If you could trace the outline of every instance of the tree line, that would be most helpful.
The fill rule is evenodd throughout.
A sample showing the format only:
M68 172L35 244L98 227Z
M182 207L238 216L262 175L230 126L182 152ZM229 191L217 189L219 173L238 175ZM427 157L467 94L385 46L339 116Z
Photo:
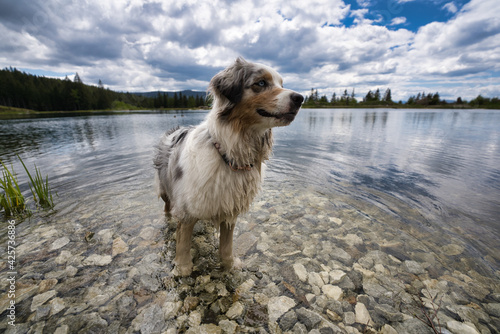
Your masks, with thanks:
M342 94L333 93L330 99L325 95L319 96L317 89L311 89L310 95L305 98L304 107L375 107L379 106L398 107L434 107L461 108L485 108L500 109L500 101L498 97L490 98L479 95L475 98L469 101L464 100L459 96L456 101L448 102L441 98L438 92L432 93L427 93L423 92L410 96L406 102L400 101L396 102L392 100L392 92L389 87L382 93L378 87L375 91L369 90L368 93L359 100L356 97L355 88L350 93L346 88Z
M97 86L84 84L77 72L71 81L67 76L64 80L28 74L11 67L0 70L0 105L11 107L43 111L101 110L121 108L140 109L169 108L193 108L206 106L205 96L185 96L182 92L171 94L159 92L153 97L130 93L116 92L104 87L100 79Z

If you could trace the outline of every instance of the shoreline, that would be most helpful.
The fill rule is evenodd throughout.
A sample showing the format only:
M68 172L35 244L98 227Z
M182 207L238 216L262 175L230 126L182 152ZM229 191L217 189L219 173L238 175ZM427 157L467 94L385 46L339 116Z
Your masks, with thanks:
M0 119L16 118L16 116L32 117L52 115L75 115L110 114L131 113L145 111L157 112L174 111L186 111L190 110L197 111L208 111L208 108L171 108L149 109L117 109L95 110L54 111L39 111L27 109L0 106ZM493 110L500 110L500 108L481 108L466 106L468 107L438 106L428 106L424 107L414 106L405 106L388 105L384 106L302 106L301 109L390 109L413 110Z

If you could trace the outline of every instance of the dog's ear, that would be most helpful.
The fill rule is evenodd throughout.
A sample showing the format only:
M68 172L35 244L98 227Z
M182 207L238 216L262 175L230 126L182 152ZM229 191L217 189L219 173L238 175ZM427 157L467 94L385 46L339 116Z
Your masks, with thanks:
M242 58L240 56L234 63L213 77L209 85L209 91L212 96L224 105L224 111L228 111L242 99L245 82L248 76L249 70L249 63ZM221 100L227 100L225 101L219 101Z

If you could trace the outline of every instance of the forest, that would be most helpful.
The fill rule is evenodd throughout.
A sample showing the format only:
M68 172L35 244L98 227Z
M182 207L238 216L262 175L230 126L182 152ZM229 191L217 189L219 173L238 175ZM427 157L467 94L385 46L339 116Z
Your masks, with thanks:
M479 95L475 98L469 101L463 100L460 96L454 101L447 101L441 98L438 92L432 93L427 93L423 92L410 96L406 102L400 101L396 102L392 100L392 93L389 87L382 93L378 87L375 91L369 90L367 94L359 100L356 98L355 89L349 93L346 88L343 93L338 95L334 92L330 99L325 95L320 97L317 90L311 89L310 94L305 98L304 107L334 108L337 107L343 108L348 107L358 107L362 108L379 107L406 108L479 108L500 109L500 101L498 97L490 98Z
M33 75L22 72L14 68L7 68L0 71L0 105L10 107L42 111L66 111L89 110L128 109L190 108L206 107L205 93L194 93L189 96L181 92L171 93L159 92L155 94L147 93L130 93L116 92L105 88L100 79L97 86L84 84L76 72L74 80L64 79L64 80Z
M97 86L84 84L76 72L73 81L66 77L64 80L28 74L11 67L0 70L0 106L42 111L112 110L123 109L201 108L207 108L209 103L206 98L204 92L196 92L188 91L171 93L161 92L135 93L116 92L104 87L100 79ZM467 101L459 97L454 102L446 101L441 98L438 92L432 93L422 92L409 97L406 102L400 101L396 102L392 100L392 93L389 87L383 93L377 88L358 99L354 89L349 93L346 88L342 94L334 94L329 98L325 95L319 96L317 89L311 89L310 93L306 98L303 107L308 108L341 108L352 107L369 108L380 107L403 108L483 108L500 109L500 102L498 97L490 98L479 95L474 99Z

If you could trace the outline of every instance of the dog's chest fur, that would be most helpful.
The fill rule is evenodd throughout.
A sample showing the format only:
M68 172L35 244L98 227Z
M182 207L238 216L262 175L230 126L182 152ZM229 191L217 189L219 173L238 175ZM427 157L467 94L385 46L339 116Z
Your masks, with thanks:
M158 146L159 153L155 162L156 167L159 171L159 177L166 181L163 185L159 184L159 192L164 194L170 199L170 213L180 219L201 219L222 222L234 223L238 214L248 210L252 201L259 191L261 183L263 168L262 160L268 156L263 152L258 152L259 148L252 148L247 151L252 152L255 157L249 158L251 161L246 162L244 158L239 157L240 162L235 163L247 165L252 164L250 170L232 170L222 156L221 152L214 146L215 142L206 123L202 123L196 127L178 129L165 135ZM232 151L227 153L231 158L238 152ZM252 154L246 152L243 156Z

